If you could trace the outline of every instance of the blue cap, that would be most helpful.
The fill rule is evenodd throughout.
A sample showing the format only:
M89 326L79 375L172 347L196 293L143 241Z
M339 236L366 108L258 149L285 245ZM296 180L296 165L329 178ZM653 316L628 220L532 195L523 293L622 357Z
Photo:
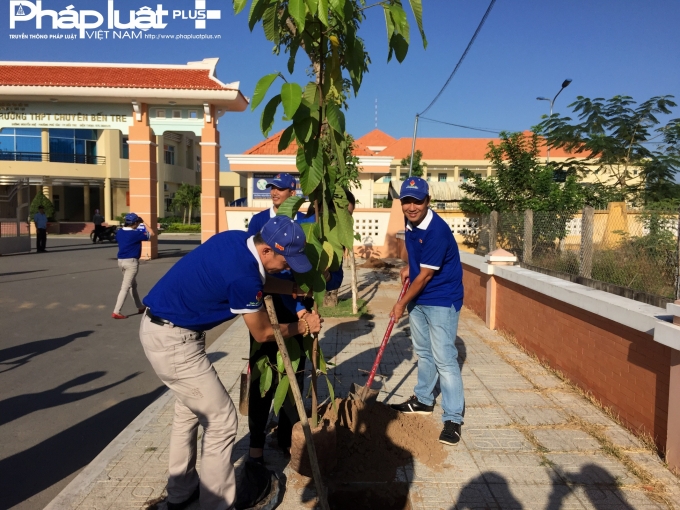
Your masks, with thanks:
M138 215L134 213L128 213L124 218L126 224L132 224L136 222L140 219Z
M275 187L281 189L287 189L295 191L297 187L296 181L294 177L290 174L286 173L280 173L266 185L267 188L271 187Z
M429 187L427 183L424 179L417 177L408 177L402 184L399 198L402 199L406 197L412 197L418 200L423 200L429 196Z
M265 243L277 253L283 255L292 270L299 273L304 273L311 270L312 266L305 253L306 238L303 229L291 219L285 216L276 216L268 221L262 228L260 233Z

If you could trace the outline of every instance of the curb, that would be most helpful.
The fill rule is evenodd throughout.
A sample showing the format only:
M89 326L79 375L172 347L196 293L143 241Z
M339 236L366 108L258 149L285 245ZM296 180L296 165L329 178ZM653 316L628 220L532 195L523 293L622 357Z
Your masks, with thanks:
M133 439L136 433L147 425L165 406L174 397L167 387L164 392L142 412L124 429L87 465L83 469L43 510L69 510L73 508L76 500L95 478L101 474L112 459L122 451ZM229 328L207 349L206 354L218 351L225 342L230 328Z

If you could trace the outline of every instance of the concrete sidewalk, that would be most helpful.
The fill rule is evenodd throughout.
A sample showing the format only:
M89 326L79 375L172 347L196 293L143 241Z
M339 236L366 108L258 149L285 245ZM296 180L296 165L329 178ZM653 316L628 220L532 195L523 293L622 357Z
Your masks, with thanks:
M398 508L450 510L456 508L513 509L631 509L672 508L680 502L680 482L644 444L556 376L498 334L488 330L480 319L464 308L457 341L465 389L466 411L462 445L449 449L444 471L435 472L417 461L398 471L396 480L409 488L408 503ZM173 411L173 399L167 392L145 411L46 508L51 509L99 509L146 508L147 502L163 495L167 476L167 451ZM399 292L396 272L359 270L360 296L368 301L373 319L326 319L321 345L327 358L336 364L334 379L335 395L346 396L351 382L365 383L364 370L369 370L388 322L388 313ZM408 320L403 319L395 328L379 371L385 378L380 399L395 403L411 396L417 371L409 337ZM248 354L247 330L241 318L213 344L209 355L234 401L238 406L240 374ZM277 450L266 448L265 455L270 468L285 472L288 482L282 509L313 508L314 502L313 483L286 468L286 460ZM233 460L239 468L248 452L247 419L241 416ZM440 424L441 408L437 406L431 419ZM319 385L322 401L326 395L324 383ZM346 284L339 294L348 292Z

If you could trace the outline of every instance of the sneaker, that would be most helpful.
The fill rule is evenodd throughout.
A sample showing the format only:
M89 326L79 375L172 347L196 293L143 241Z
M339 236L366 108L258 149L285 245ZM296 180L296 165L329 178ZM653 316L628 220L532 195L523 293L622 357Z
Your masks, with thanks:
M169 510L181 510L185 509L193 503L193 502L198 500L200 495L200 486L197 486L194 492L190 495L188 499L180 503L172 503L166 500L167 508Z
M405 402L401 404L394 404L390 405L391 408L397 411L404 413L431 414L433 411L434 405L426 405L418 401L417 396L412 396Z
M123 315L116 313L112 313L112 318L117 319L125 319L128 318L124 315Z
M448 445L457 446L460 441L461 437L461 425L452 421L447 421L444 423L444 427L439 437L440 442Z

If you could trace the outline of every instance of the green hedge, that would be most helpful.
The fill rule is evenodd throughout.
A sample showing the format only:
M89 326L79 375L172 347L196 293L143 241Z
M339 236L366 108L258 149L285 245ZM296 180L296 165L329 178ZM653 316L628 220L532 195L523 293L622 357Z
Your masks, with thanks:
M201 224L188 224L176 223L166 224L162 223L163 228L162 232L173 233L201 233Z

